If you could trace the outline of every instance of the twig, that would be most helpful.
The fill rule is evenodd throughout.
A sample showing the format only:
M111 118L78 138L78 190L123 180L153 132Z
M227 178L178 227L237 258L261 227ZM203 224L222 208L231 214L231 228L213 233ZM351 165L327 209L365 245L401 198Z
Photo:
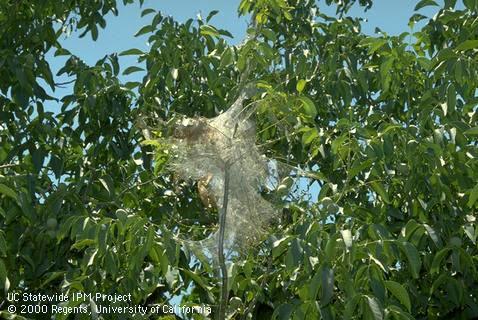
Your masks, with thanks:
M228 201L229 177L230 179L229 170L229 163L225 163L224 170L224 191L223 200L220 217L219 224L218 254L218 258L221 272L222 287L221 288L221 297L219 306L218 317L219 320L224 320L225 318L228 299L228 275L227 266L225 260L224 251L224 247L225 229Z
M153 182L159 178L161 177L159 176L153 178L143 182L133 184L133 185L128 187L120 192L119 196L121 196L128 191L134 189L134 188L142 186L150 183Z
M0 165L0 169L8 168L18 166L18 164L3 164L5 165Z
M62 82L57 82L56 81L55 86L60 87L64 87L62 86L67 85L75 82L76 80L77 79L73 79L68 81Z

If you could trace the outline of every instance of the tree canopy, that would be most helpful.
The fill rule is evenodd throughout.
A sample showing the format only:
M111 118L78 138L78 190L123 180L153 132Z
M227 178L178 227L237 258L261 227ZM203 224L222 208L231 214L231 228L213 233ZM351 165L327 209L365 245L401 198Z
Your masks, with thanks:
M372 0L242 0L238 5L238 15L251 17L246 39L238 45L229 44L230 32L214 27L215 10L206 17L181 22L145 7L141 15L150 17L150 23L139 29L136 36L147 35L150 49L146 52L135 48L107 55L91 66L61 46L60 37L72 30L96 40L108 13L118 14L116 0L94 1L68 0L0 1L0 223L0 297L12 292L55 293L93 292L131 294L134 305L167 304L178 298L183 304L210 305L215 318L221 284L214 267L176 240L184 235L193 240L207 237L217 226L217 212L205 207L195 183L178 179L168 168L169 154L163 139L171 135L171 123L182 117L213 117L228 109L246 84L258 90L249 100L256 125L256 145L281 171L280 180L264 187L261 194L278 212L263 237L230 259L228 316L236 319L470 319L478 316L477 229L478 187L478 0L418 1L407 32L392 36L378 30L373 36L362 33L360 19L347 14L352 5L370 9ZM51 315L9 313L5 307L16 302L2 302L0 314L5 318L49 319ZM61 85L57 80L61 74L71 79L71 93L58 99L50 94ZM66 63L55 76L46 53L67 57ZM137 56L138 65L120 66L118 56ZM85 314L56 314L56 319L91 319ZM144 319L142 315L103 315L103 319ZM140 74L143 81L124 83L119 75ZM433 5L437 12L432 18L421 14L422 8ZM335 5L338 14L329 17L320 9ZM152 139L145 138L143 128L150 128ZM185 314L176 318L203 318Z

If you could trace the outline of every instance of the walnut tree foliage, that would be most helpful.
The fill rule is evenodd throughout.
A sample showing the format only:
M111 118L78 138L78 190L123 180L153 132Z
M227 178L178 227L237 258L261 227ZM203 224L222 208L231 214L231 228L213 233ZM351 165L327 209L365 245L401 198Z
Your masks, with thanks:
M214 15L181 23L148 7L141 13L151 19L136 35L148 37L150 52L135 49L109 54L91 66L61 47L59 38L71 29L96 40L100 29L106 27L105 14L118 14L116 1L50 0L0 1L0 209L0 294L3 300L7 292L24 291L42 294L84 292L132 294L133 304L168 304L175 295L187 303L217 306L220 283L216 271L177 242L175 237L204 238L216 227L217 213L203 207L194 182L179 181L167 169L168 156L162 143L145 143L139 120L152 128L155 135L168 136L168 123L179 117L213 117L230 106L244 83L253 83L260 91L251 101L257 126L257 144L286 174L279 187L262 191L279 213L260 242L234 257L230 274L229 315L235 319L470 319L478 316L478 279L477 266L478 150L478 0L418 1L407 31L395 37L382 32L367 36L361 30L361 20L347 15L350 6L372 7L372 1L243 0L238 3L238 15L253 17L246 41L234 47L229 42L230 32L213 27ZM71 93L58 100L47 93L59 86L58 75L71 79ZM59 74L53 75L45 54L68 57ZM118 55L136 55L138 66L119 66ZM140 74L141 82L121 82L120 74ZM432 17L423 16L421 8L432 5L438 13ZM337 8L336 16L327 16L320 10L329 4ZM133 315L104 315L105 319L131 319ZM57 315L57 319L81 319L84 315ZM45 106L59 104L55 112L45 112ZM1 315L8 317L4 300Z

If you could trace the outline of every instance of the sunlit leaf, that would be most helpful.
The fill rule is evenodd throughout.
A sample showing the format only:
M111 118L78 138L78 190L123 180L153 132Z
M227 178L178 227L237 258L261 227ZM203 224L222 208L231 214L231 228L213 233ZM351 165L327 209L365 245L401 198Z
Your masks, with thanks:
M311 117L314 118L315 118L317 114L317 110L315 105L313 101L309 98L304 96L302 96L298 98L302 103L302 105L306 114Z
M376 298L375 297L367 296L366 295L366 300L367 298L368 305L372 313L374 320L382 320L383 318L383 314L382 309L379 304Z

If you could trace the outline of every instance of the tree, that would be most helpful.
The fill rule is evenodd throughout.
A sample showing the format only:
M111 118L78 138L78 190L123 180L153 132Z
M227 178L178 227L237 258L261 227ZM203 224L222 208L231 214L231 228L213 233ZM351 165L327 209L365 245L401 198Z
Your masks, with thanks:
M144 72L143 82L121 83L117 54L108 55L91 67L61 47L58 38L70 27L96 38L108 12L117 13L116 2L50 1L5 1L0 6L0 78L0 284L3 296L14 291L48 294L84 292L131 294L133 305L167 304L176 295L185 303L214 306L218 304L220 281L213 268L176 241L176 236L186 234L192 239L204 238L216 224L218 214L204 207L194 183L177 180L168 169L164 138L146 144L142 129L152 127L155 136L168 137L169 122L180 116L210 118L227 109L245 84L253 84L260 92L252 97L258 145L285 173L277 187L264 188L263 194L280 212L262 239L233 259L230 276L229 311L234 318L319 319L451 318L470 319L478 316L477 235L478 180L477 67L478 39L476 24L478 0L444 1L432 19L419 13L423 7L438 4L427 0L419 1L408 25L422 28L393 37L382 32L372 36L361 33L360 20L346 15L355 1L264 0L239 2L238 14L252 16L248 39L237 47L227 43L229 33L210 24L214 16L180 23L149 8L141 14L151 16L151 23L138 30L138 35L149 34L150 52L131 49L118 55L136 55L146 70L130 65L122 73ZM72 93L62 98L59 112L44 112L44 105L55 100L46 92L58 86L44 54L50 51L70 57L59 73L72 77ZM320 11L321 6L337 4L337 17L328 17ZM145 318L127 313L123 315L102 315L106 319ZM70 300L61 306L74 306L83 302ZM360 1L356 5L371 7L371 1ZM90 319L88 315L78 313L71 317ZM21 315L37 320L41 315ZM68 314L57 314L58 319L68 318Z

